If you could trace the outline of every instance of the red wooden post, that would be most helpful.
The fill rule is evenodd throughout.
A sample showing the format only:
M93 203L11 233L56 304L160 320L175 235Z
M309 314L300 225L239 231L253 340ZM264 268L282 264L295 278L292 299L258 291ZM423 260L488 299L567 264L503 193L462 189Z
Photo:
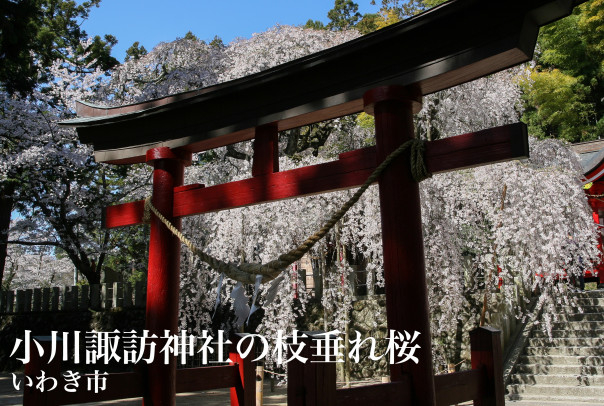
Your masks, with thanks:
M230 388L230 394L231 406L254 406L256 401L256 377L255 364L252 360L256 358L255 351L255 345L245 359L237 352L237 343L246 335L240 334L234 334L230 339L231 343L229 353L229 358L233 364L237 364L239 373L240 379L236 386ZM247 348L248 343L246 342L242 351Z
M53 391L59 391L62 389L61 384L60 370L62 357L62 349L63 345L61 337L56 339L56 353L52 361L48 363L51 350L52 341L50 336L37 336L32 338L40 343L44 352L41 357L37 348L33 342L31 343L30 360L24 367L24 375L31 378L33 385L32 387L24 386L23 403L24 406L32 406L47 405L51 406L55 404L49 401L49 394L52 393L47 390L53 386L49 381L45 386L45 390L43 393L35 387L38 381L37 377L40 377L43 370L46 377L51 377L57 379L57 386ZM25 386L28 382L26 377L22 383Z
M287 406L305 406L305 383L304 379L305 375L305 364L304 364L298 360L293 360L288 363L287 374ZM301 355L308 358L308 353L303 350ZM291 343L288 347L292 348Z
M297 350L299 345L305 345L301 351L299 356L307 358L306 363L296 359L288 363L288 373L287 402L288 406L330 406L335 404L336 396L336 361L332 356L330 362L325 362L325 355L315 357L317 344L317 340L326 340L323 332L311 333L313 332L303 332L309 337L303 338L299 338L297 346L289 343L290 351Z
M475 406L505 406L505 391L503 383L503 367L500 331L489 326L483 326L470 331L471 358L472 369L482 370L486 378L481 386L481 397L473 402Z
M424 259L419 190L418 183L413 180L410 170L409 159L401 157L391 165L382 175L379 180L387 314L388 328L401 332L405 330L412 334L415 330L421 333L414 343L421 347L414 354L419 360L418 365L411 361L391 366L391 381L401 381L404 375L410 375L413 400L413 404L419 406L435 406L435 393L432 360L429 315ZM364 95L365 111L375 116L377 154L379 163L401 144L414 137L413 112L420 106L421 96L412 89L396 86L388 86L370 90Z
M179 306L180 272L180 242L156 217L152 215L149 251L146 312L146 330L161 337L167 329L172 335L177 333ZM172 217L174 188L183 184L185 165L191 162L191 153L179 154L165 147L150 149L146 155L148 163L154 165L153 180L153 205L180 230L181 220ZM168 364L164 364L163 359L159 359L156 354L155 361L146 368L146 389L144 399L144 405L175 405L176 360L173 356ZM161 339L157 346L161 345Z
M254 153L252 171L252 176L258 176L271 174L279 171L278 150L278 128L276 124L268 124L266 125L255 128Z

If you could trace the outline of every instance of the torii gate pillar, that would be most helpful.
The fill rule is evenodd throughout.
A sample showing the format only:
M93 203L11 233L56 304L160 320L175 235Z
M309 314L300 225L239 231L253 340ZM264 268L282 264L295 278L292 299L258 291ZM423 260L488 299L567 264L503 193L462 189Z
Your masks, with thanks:
M412 334L416 331L421 333L414 343L421 347L414 354L419 360L418 365L411 361L392 365L390 370L392 382L402 380L405 374L411 378L413 404L420 406L435 406L435 393L431 346L429 315L424 258L419 185L412 177L408 157L402 157L393 162L379 179L384 265L384 273L386 288L386 304L388 328L400 332L407 331ZM421 109L421 94L416 89L397 86L388 86L371 89L364 96L365 111L375 117L377 161L381 162L393 151L403 143L415 137L413 118L413 112Z
M180 241L161 222L156 216L151 216L151 223L147 283L146 314L146 329L161 338L167 329L171 335L177 334L179 307L180 269ZM173 217L173 206L174 188L183 185L184 177L184 168L191 163L191 153L178 154L169 148L161 147L147 151L146 162L154 166L153 177L153 205L180 231L182 219ZM176 357L170 357L170 361L167 365L158 359L147 366L144 405L174 405L176 390Z

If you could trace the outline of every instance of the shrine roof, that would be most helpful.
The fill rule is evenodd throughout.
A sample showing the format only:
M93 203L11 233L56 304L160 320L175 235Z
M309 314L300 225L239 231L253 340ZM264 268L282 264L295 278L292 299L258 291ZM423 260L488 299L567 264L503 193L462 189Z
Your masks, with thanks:
M60 123L76 128L81 142L94 145L96 161L125 164L144 162L147 149L163 146L197 152L251 139L257 126L275 122L280 131L363 111L362 95L369 89L384 85L412 86L424 96L504 69L531 59L540 26L568 15L579 0L452 0L417 16L340 45L246 77L208 87L135 104L116 107L101 107L81 102L77 106L78 118Z
M582 167L584 176L586 180L586 183L600 181L604 176L604 140L596 140L585 142L572 144L571 149L579 155L579 160Z

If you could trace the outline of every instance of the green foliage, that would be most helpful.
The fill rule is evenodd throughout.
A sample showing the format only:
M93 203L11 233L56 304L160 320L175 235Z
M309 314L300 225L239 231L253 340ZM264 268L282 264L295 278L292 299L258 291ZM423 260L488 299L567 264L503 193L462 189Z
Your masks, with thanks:
M84 278L82 278L77 281L76 286L90 286L89 282Z
M209 44L211 46L215 48L220 49L225 48L225 45L223 41L220 37L216 35L213 39Z
M528 105L537 107L528 109L524 117L533 135L543 138L548 137L563 139L572 142L584 140L592 138L585 124L589 122L589 117L594 115L593 104L585 101L590 88L583 85L577 77L564 73L557 69L553 69L545 71L539 71L533 70L528 79L521 82L524 93L524 97Z
M364 112L362 112L357 116L356 121L357 125L364 129L370 130L374 130L375 128L375 122L374 117Z
M138 282L142 282L146 281L147 276L146 269L144 270L138 269L134 269L128 276L125 280L125 281L129 283L133 286Z
M354 27L362 34L364 35L398 22L404 19L417 14L437 5L445 2L447 0L382 0L382 5L379 13L367 13L361 16L358 12L358 5L351 0L336 0L333 9L328 12L329 23L325 26L321 21L309 19L304 26L304 28L313 29L322 29L341 30ZM375 0L370 3L376 5Z
M199 39L196 35L191 32L193 31L188 31L185 35L183 39L198 41L199 41Z
M34 1L22 1L17 3L7 0L0 0L0 10L1 14L0 23L0 52L2 59L0 66L0 82L5 83L6 89L10 92L23 92L32 88L37 71L29 51L30 45L36 41L37 11Z
M540 51L535 58L536 65L527 78L521 82L525 94L524 99L526 108L524 118L529 126L529 131L536 136L560 138L571 142L586 141L604 137L604 0L593 0L575 8L573 15L545 27L541 31L538 42Z
M361 34L365 35L378 29L378 25L377 24L380 18L380 14L377 13L373 14L368 13L363 15L362 19L357 23L356 27Z
M105 35L102 40L100 36L95 36L91 45L86 49L79 47L79 52L81 53L90 52L90 55L85 62L91 64L92 67L98 67L102 70L106 71L118 65L119 63L116 58L111 56L111 49L119 42L114 35Z
M357 27L363 34L380 29L398 22L427 10L446 1L447 0L382 0L382 4L378 14L366 14ZM375 0L370 3L375 5ZM365 19L368 19L365 23Z
M388 13L394 13L398 21L413 15L417 14L425 9L422 0L382 0L381 4L380 13L383 17ZM375 5L376 4L375 0L372 0L371 4Z
M140 45L139 41L137 41L133 43L131 47L126 50L126 55L125 60L126 62L132 60L139 60L140 58L148 53L144 46Z
M582 8L581 18L579 19L578 23L585 37L585 41L587 45L594 53L594 57L600 60L601 65L604 64L604 0L593 0L581 6Z
M338 31L353 27L362 17L358 10L358 5L351 0L335 0L334 8L328 12L327 16L331 21L327 24L327 28L336 31Z
M437 5L444 3L447 0L382 0L380 12L383 16L387 16L389 14L395 14L397 22L420 13ZM371 4L375 4L375 0L372 0Z
M309 19L304 26L304 28L310 29L321 30L326 29L326 26L321 22L322 21Z
M87 18L92 7L98 7L100 0L85 1L78 5L73 0L24 0L18 1L0 0L0 12L2 16L0 23L0 53L3 57L3 62L0 66L0 83L9 93L29 93L39 81L46 81L51 79L41 74L44 67L48 67L55 59L65 59L65 48L70 46L77 49L82 39L86 38L86 34L81 28L81 22ZM95 38L91 46L92 58L96 61L93 67L110 68L119 62L110 56L110 49L117 41L113 36L105 36L104 40L99 37Z
M117 273L122 275L124 281L128 281L133 285L138 281L146 280L147 258L149 234L150 230L148 224L141 227L131 227L123 229L117 229L111 230L109 241L107 245L112 251L110 255L107 255L104 261L104 267L112 270Z

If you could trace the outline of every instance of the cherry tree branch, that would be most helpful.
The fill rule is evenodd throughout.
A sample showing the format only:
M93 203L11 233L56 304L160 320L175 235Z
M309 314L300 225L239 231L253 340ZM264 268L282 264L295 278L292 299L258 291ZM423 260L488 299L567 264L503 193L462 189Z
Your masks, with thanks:
M8 243L6 244L13 244L29 246L51 246L62 247L61 243L53 241L28 241L14 240L10 240L6 242Z

